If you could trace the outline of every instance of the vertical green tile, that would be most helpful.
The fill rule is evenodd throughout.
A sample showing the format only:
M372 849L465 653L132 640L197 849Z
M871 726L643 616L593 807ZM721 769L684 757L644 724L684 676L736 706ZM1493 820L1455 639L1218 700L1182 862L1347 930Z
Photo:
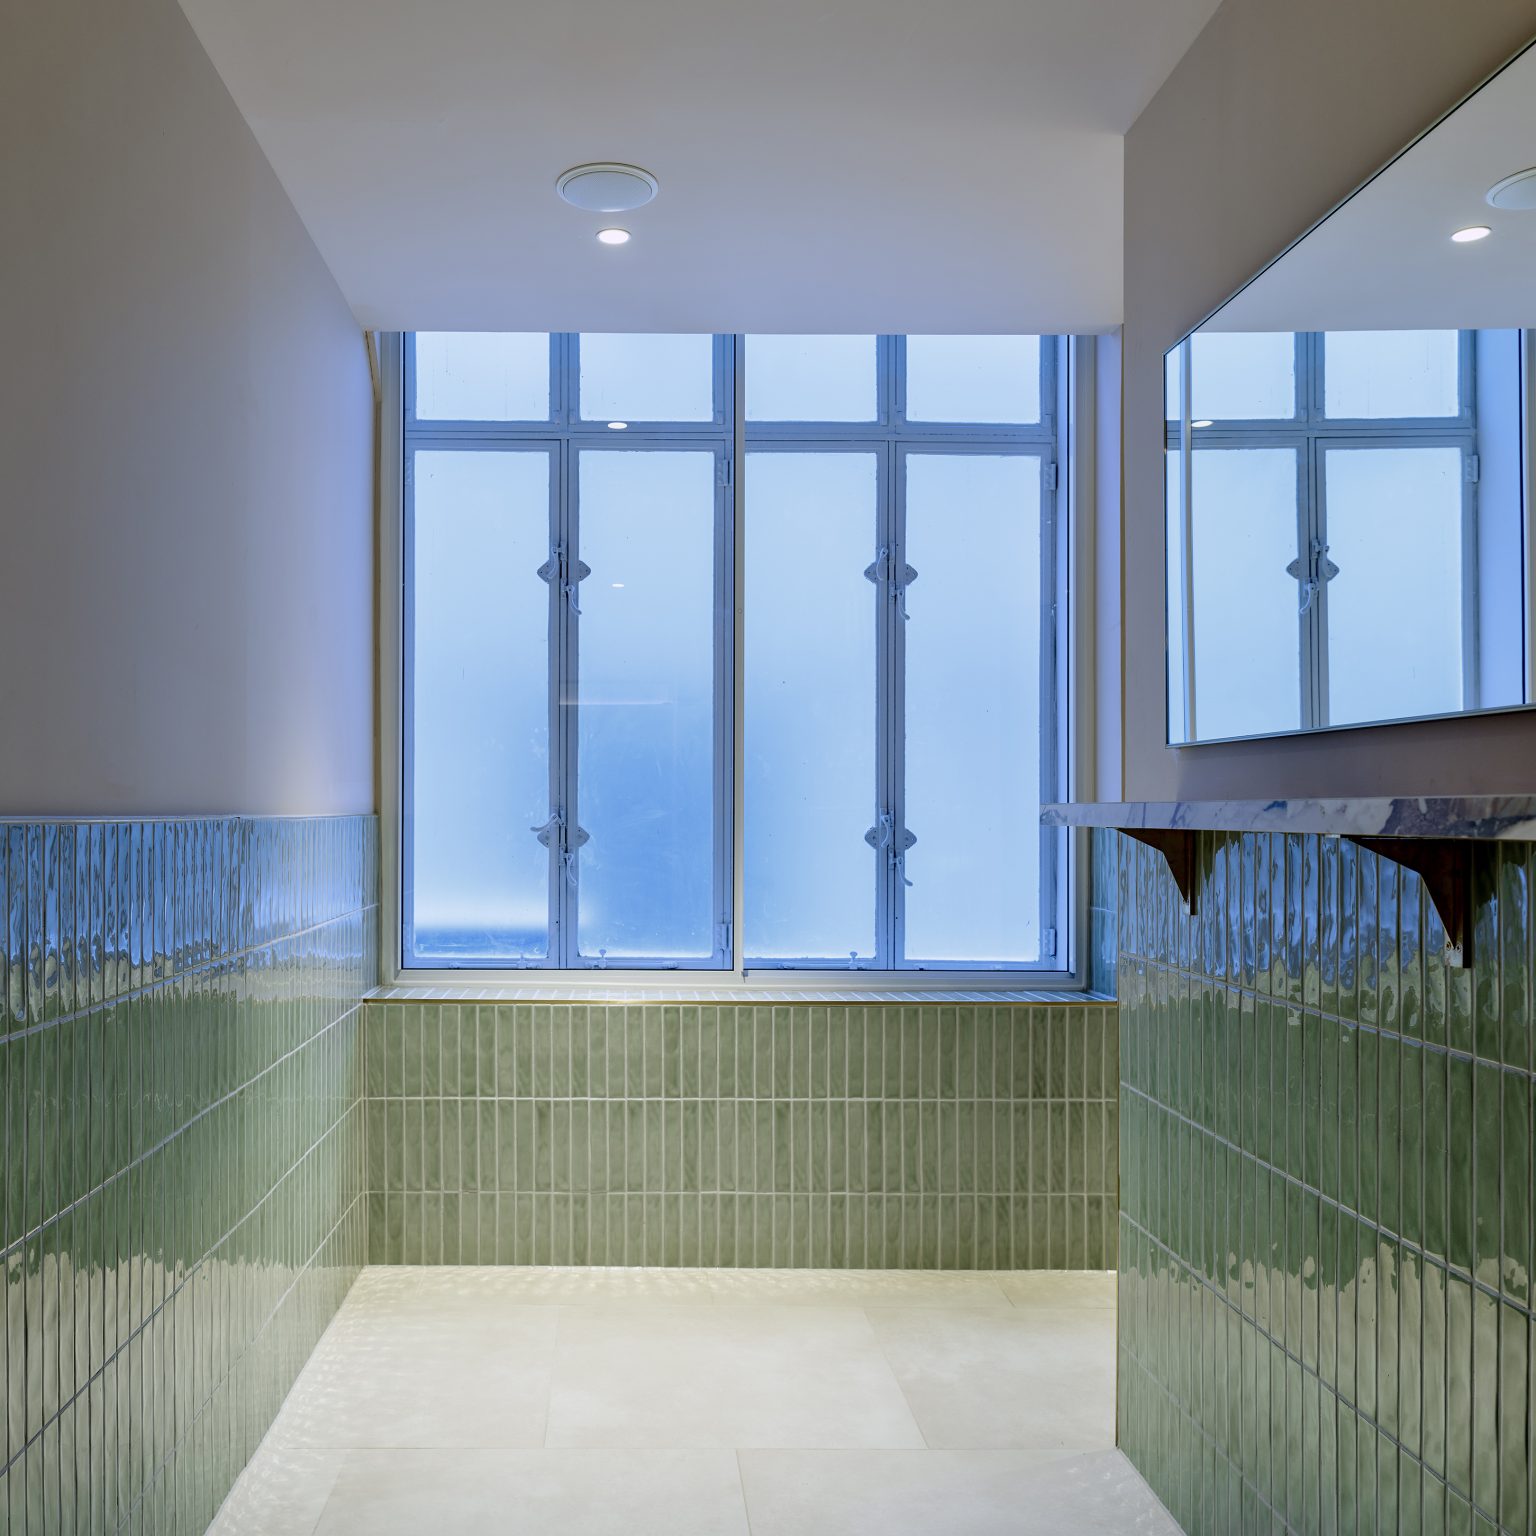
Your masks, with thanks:
M1446 1305L1445 1439L1445 1474L1447 1483L1458 1493L1470 1497L1472 1492L1473 1328L1473 1294L1470 1282L1452 1270L1447 1276Z
M1482 1284L1497 1288L1501 1282L1501 1213L1500 1180L1503 1147L1501 1124L1503 1097L1501 1071L1491 1063L1477 1062L1473 1075L1473 1267L1474 1275Z

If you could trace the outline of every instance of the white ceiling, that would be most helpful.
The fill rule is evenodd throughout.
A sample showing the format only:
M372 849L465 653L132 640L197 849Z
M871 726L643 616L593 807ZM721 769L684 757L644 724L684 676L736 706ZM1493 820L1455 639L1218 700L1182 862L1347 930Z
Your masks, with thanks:
M1486 190L1503 177L1536 164L1536 49L1534 45L1396 160L1232 300L1208 325L1223 331L1536 327L1536 212L1498 211L1485 203ZM1492 236L1471 245L1450 242L1450 232L1476 223L1490 226Z
M478 0L182 0L183 6L363 324L378 328L988 332L1097 330L1121 317L1122 137L1216 7L1217 0L578 0L539 4ZM621 249L599 248L592 235L604 219L566 207L553 192L560 171L589 159L638 162L661 180L656 202L623 218L635 239Z

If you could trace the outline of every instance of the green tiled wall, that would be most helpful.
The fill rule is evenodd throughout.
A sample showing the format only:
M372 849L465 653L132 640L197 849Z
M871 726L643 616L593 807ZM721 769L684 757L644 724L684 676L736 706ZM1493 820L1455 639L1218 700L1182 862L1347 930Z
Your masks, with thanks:
M850 1267L1113 1267L1118 1082L1113 1009L1102 1004L992 1006L538 1005L372 1002L367 1006L369 1254L374 1263L630 1264Z
M1439 955L1443 937L1415 875L1339 839L1202 835L1197 918L1189 919L1157 855L1124 841L1120 865L1121 1160L1119 1429L1122 1446L1189 1532L1529 1533L1535 1511L1531 1446L1533 1212L1532 845L1477 845L1475 969L1449 969Z
M0 823L0 1097L5 1135L0 1434L0 1528L19 1533L82 1531L191 1536L204 1530L344 1293L366 1252L360 1000L376 969L373 818Z
M1118 903L1117 848L1119 834L1111 830L1096 828L1089 833L1090 876L1087 931L1085 935L1088 957L1088 981L1091 990L1108 997L1115 996L1118 947Z

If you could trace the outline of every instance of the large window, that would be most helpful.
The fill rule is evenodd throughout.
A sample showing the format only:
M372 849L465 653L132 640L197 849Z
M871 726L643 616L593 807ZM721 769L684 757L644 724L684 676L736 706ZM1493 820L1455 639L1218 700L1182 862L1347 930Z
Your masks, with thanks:
M405 340L401 897L403 968L707 969L1003 972L1059 969L1060 837L1038 827L1058 774L1057 342L1032 337L758 336L420 334Z

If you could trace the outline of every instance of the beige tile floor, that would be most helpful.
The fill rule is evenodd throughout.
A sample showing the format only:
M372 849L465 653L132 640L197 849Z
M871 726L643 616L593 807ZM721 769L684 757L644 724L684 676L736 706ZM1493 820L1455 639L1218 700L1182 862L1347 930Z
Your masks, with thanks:
M1114 1294L1112 1277L1100 1274L377 1268L364 1271L211 1529L213 1536L791 1536L1092 1536L1134 1532L1176 1536L1177 1528L1114 1445Z

